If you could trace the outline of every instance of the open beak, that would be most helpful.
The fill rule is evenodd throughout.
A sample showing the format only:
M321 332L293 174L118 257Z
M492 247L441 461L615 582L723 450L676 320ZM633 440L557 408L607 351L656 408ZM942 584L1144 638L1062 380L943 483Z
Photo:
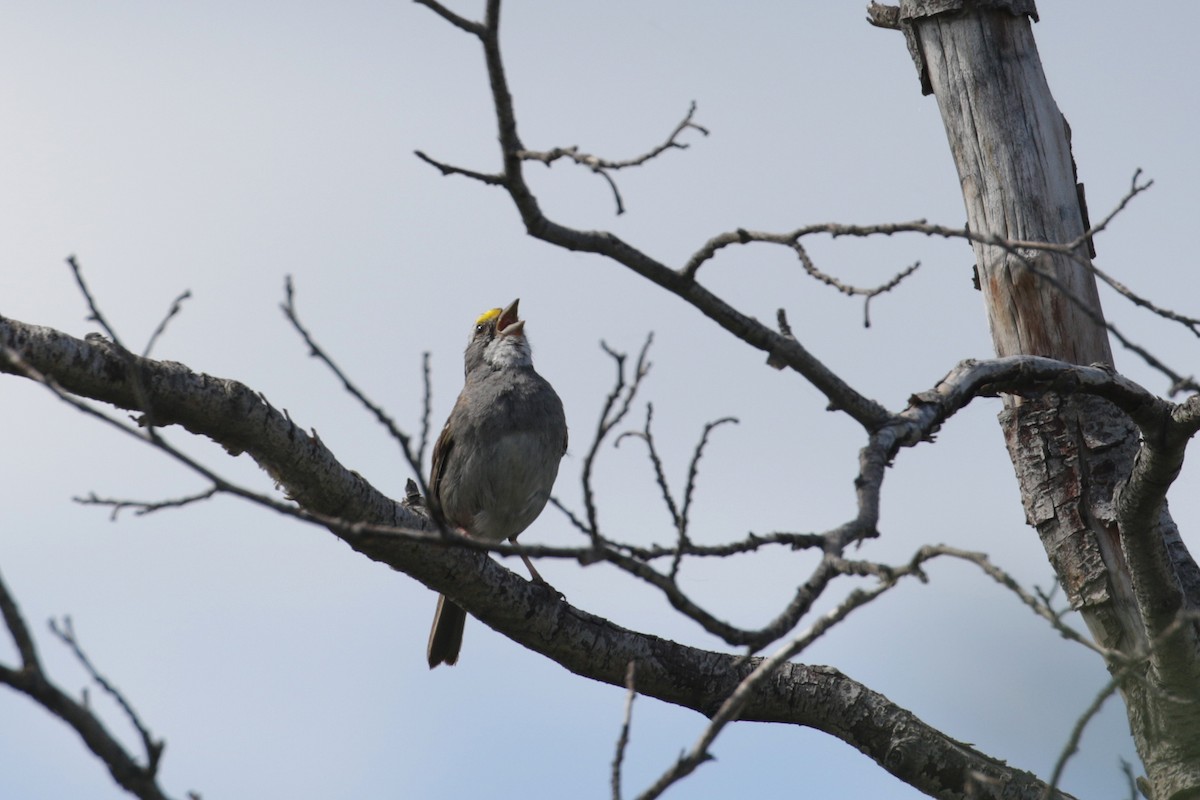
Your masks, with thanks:
M523 335L524 320L518 319L518 310L519 298L510 303L510 305L503 309L497 322L496 330L498 335L504 336L517 335Z

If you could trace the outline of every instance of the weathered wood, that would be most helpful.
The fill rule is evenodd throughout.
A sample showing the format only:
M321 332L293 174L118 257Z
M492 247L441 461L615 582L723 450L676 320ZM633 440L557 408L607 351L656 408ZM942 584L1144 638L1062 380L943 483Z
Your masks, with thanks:
M1040 355L1080 364L1114 365L1094 278L1089 268L1090 244L1069 142L1069 130L1048 89L1028 17L1037 17L1029 0L905 0L899 18L925 92L936 96L957 169L971 230L1001 239L1074 245L1075 257L983 243L973 244L995 350L998 355ZM1138 527L1138 536L1122 536L1115 499L1139 455L1139 434L1129 419L1105 400L1050 394L1030 401L1008 396L1000 418L1030 524L1035 527L1073 607L1079 609L1099 645L1132 657L1152 653L1121 687L1131 726L1155 799L1200 796L1200 698L1195 631L1190 626L1169 643L1150 641L1163 628L1164 608L1185 607L1187 595L1182 589L1195 569L1163 504ZM1176 695L1190 696L1185 719ZM1130 561L1148 564L1156 569L1130 570ZM1172 585L1146 585L1152 570L1155 581Z
M1049 93L1027 18L994 8L946 11L944 1L931 10L928 3L901 6L901 18L920 52L923 71L938 102L958 172L970 229L1004 239L1064 243L1080 240L1084 232L1064 119ZM1140 639L1138 617L1131 598L1114 589L1111 568L1121 568L1111 503L1105 505L1119 475L1127 474L1137 445L1136 429L1112 406L1098 399L1049 397L1030 403L1008 394L1001 419L1026 506L1027 519L1037 530L1074 608L1089 610L1088 623L1107 646L1131 647ZM1062 255L1033 251L1013 251L997 245L974 243L977 267L997 355L1040 355L1081 364L1113 364L1094 279L1086 267ZM1117 455L1104 481L1091 478L1081 423L1089 423L1088 448ZM1098 503L1085 496L1086 486L1100 487Z
M921 19L919 42L925 70L935 91L958 172L971 229L1007 239L1059 243L1080 240L1084 231L1065 121L1048 89L1028 19L1000 11L942 13ZM976 243L974 247L997 355L1039 355L1082 364L1113 363L1094 278L1088 270L1065 256L1031 251L1008 252L999 246ZM901 20L911 23L915 18L905 4ZM1081 257L1087 258L1085 241L1079 248Z

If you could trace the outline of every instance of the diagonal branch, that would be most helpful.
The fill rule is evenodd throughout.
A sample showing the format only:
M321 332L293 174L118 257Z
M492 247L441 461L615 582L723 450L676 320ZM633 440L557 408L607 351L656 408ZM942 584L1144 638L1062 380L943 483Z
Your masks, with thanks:
M285 279L285 301L281 305L284 315L304 340L309 349L310 355L325 364L341 382L344 389L369 411L399 445L406 461L416 477L422 495L428 496L428 487L422 470L421 459L428 431L429 407L428 357L424 358L425 394L424 426L421 442L416 450L413 446L412 437L400 430L390 416L378 405L370 400L350 379L332 358L315 340L307 328L301 323L295 303L295 292L291 275Z
M152 333L141 355L144 357L148 357L154 346L165 331L170 322L182 309L182 303L186 300L191 298L191 294L190 290L186 290L174 299L166 314Z
M487 185L505 185L506 181L505 176L491 173L484 173L445 163L431 157L419 149L413 153L421 160L438 169L444 176L459 175L476 180Z
M118 785L143 800L167 800L167 796L157 784L157 769L163 743L143 737L148 753L148 763L144 766L138 763L87 706L76 701L52 683L44 671L28 628L6 584L0 578L0 608L7 628L17 644L23 665L18 670L0 664L0 682L23 694L71 727L93 753L103 762ZM146 730L136 721L140 733Z
M10 635L16 647L22 663L21 671L32 674L41 674L42 668L32 636L16 603L15 599L8 590L1 576L0 578L0 614L3 618Z
M125 696L113 683L99 672L84 651L76 638L71 617L65 616L60 624L51 618L49 624L50 630L69 648L94 682L98 684L118 705L138 733L144 748L147 762L145 769L150 776L154 776L157 771L165 744L162 740L154 738L146 725Z
M499 43L500 1L488 0L481 38L497 121L503 166L503 179L491 182L502 183L515 205L530 235L563 248L607 256L681 298L741 340L767 354L773 361L796 370L828 397L832 406L843 410L870 430L886 421L888 413L879 403L862 395L812 355L796 340L785 337L754 318L737 310L694 280L694 276L669 267L606 231L580 231L556 223L544 215L524 176L524 148L518 135L512 96L509 90Z
M469 20L451 11L441 3L434 0L415 0L413 1L428 8L459 29L476 36L482 37L484 29L480 23Z
M398 527L427 528L423 516L378 494L360 477L342 468L316 437L307 435L249 388L235 382L192 373L184 365L134 358L163 426L176 424L217 441L231 452L248 451L311 515L328 514L321 521L358 551L452 595L484 623L579 674L623 686L629 662L638 662L638 692L712 715L762 660L686 647L619 627L547 595L493 561L440 539L417 541L399 535ZM738 718L799 724L825 730L880 760L889 771L933 796L954 797L978 775L992 775L1011 797L1035 797L1045 785L948 738L881 696L831 670L784 664L773 679L757 685ZM1021 358L967 364L879 431L862 457L865 482L878 486L889 453L924 440L940 422L977 395L1012 381L1043 390L1054 385L1102 393L1127 406L1144 401L1149 394L1106 370L1067 365L1045 359ZM23 374L18 358L47 372L63 388L124 407L137 408L125 358L98 343L80 341L51 330L0 319L0 371ZM761 644L785 634L830 580L852 572L830 555L797 595ZM936 782L913 753L897 760L888 755L894 726L901 725L945 762ZM822 537L835 552L866 533L877 517L877 499L860 508L860 518ZM858 719L865 704L873 709L866 720L847 731L847 713ZM367 536L365 525L347 520L360 520L393 526ZM619 552L608 548L601 556L617 564ZM986 786L979 797L999 796ZM946 789L951 778L960 789ZM4 678L19 680L10 669ZM900 573L920 576L915 568Z

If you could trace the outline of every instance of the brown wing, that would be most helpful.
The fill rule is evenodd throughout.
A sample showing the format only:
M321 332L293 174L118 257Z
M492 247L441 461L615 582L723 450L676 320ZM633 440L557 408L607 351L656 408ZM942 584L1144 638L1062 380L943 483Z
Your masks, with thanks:
M436 520L444 522L440 499L440 487L445 465L454 445L454 440L450 433L449 419L435 443L433 450L429 489L429 506Z

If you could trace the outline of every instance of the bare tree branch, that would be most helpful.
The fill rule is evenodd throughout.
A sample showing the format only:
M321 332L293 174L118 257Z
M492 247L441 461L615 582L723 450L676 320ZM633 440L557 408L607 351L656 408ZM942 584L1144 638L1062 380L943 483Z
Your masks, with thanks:
M626 168L640 166L671 149L687 149L690 145L679 141L680 134L689 129L696 130L707 137L709 131L695 122L696 104L693 100L685 117L673 130L664 142L642 154L626 160L609 160L590 154L580 152L577 146L561 147L546 151L523 150L517 155L526 160L537 161L549 166L559 159L567 158L604 178L607 182L614 196L617 216L623 214L625 210L623 200L615 181L609 173Z
M359 551L416 577L435 589L448 591L475 616L529 648L543 652L582 674L620 685L628 662L638 661L640 693L701 710L715 710L747 673L742 666L758 664L691 649L618 628L545 595L499 565L468 550L474 548L516 552L515 548L445 540L429 532L423 517L383 497L371 502L369 484L336 463L323 445L239 383L191 374L183 365L135 358L163 425L179 424L215 439L232 452L247 451L301 503L301 510L279 502L271 507L325 525ZM1150 394L1111 372L1028 357L966 364L882 428L864 450L859 483L869 494L877 490L888 461L899 449L926 440L939 424L977 395L1002 390L1045 391L1048 386L1100 393L1126 405L1143 403ZM44 329L0 320L0 370L30 376L26 362L51 369L55 380L71 390L126 407L137 407L127 376L128 361L100 344L84 342ZM741 718L789 721L828 730L870 754L884 728L846 733L826 699L814 706L795 704L796 679L809 690L837 693L849 691L848 685L832 686L810 670L800 677L797 665L785 665L779 679L760 686ZM775 622L751 638L760 645L787 633L834 577L855 573L834 557L826 558ZM989 760L920 725L910 714L905 724L931 738L941 756L955 759L964 777L999 769L1005 780L1040 792L1042 785L1030 776L989 766ZM878 512L876 497L862 506L857 519L822 536L834 553L872 528ZM648 565L611 547L572 549L569 556L610 561L642 578ZM679 675L694 668L723 678L681 693ZM880 708L894 709L873 719L890 726L900 711L879 696ZM768 687L778 687L790 696L781 707ZM816 538L791 536L791 543L814 546ZM919 577L919 569L900 568L891 574ZM780 707L790 708L799 716L778 717ZM551 553L551 548L520 548L527 553ZM924 787L919 776L904 779ZM455 577L470 572L469 582Z
M986 233L929 223L923 219L897 223L892 222L866 225L835 223L821 223L800 227L788 232L774 233L741 228L714 236L685 263L682 271L693 278L703 263L711 259L719 250L731 245L759 242L790 246L806 237L823 234L836 238L845 236L861 238L912 233L947 239L962 239L972 242L996 246L1013 253L1025 250L1073 256L1084 243L1104 231L1132 200L1153 185L1153 181L1138 183L1141 173L1140 169L1135 171L1129 191L1120 199L1112 211L1098 224L1093 226L1071 242L1059 243L1019 239L1008 239L993 233Z
M691 749L679 758L655 783L639 796L639 800L651 800L660 796L672 785L712 758L710 748L717 737L728 724L739 719L750 719L745 714L763 685L769 685L777 673L791 666L791 660L857 609L877 598L895 586L898 580L905 575L921 575L920 566L925 561L946 554L936 548L925 548L916 554L907 566L883 578L871 589L855 589L834 609L821 617L807 630L794 638L768 658L753 659L753 668L721 704ZM993 784L995 789L1013 790L1016 785L994 785L995 776L988 770L980 770L978 774L968 775L955 796L989 796L988 785ZM1068 798L1053 787L1043 787L1041 798Z
M636 697L636 662L631 661L628 666L626 680L626 687L627 691L624 716L621 730L617 743L611 771L612 800L621 800L621 774L625 753L629 742L632 719L633 704Z
M651 332L647 337L640 351L631 380L627 382L625 370L626 354L615 351L602 341L600 346L614 361L617 372L613 389L606 397L592 442L581 467L581 479L585 510L586 523L582 523L555 499L554 505L568 515L576 527L593 538L593 543L598 545L602 539L598 518L592 481L595 462L601 446L611 432L626 416L651 366L647 356L654 337Z
M411 437L399 429L389 415L378 405L374 403L353 383L345 373L319 345L300 321L295 304L295 294L292 279L289 275L285 280L285 302L280 305L287 319L302 337L309 348L310 354L326 365L342 383L344 389L363 405L400 445L402 454L413 472L423 495L428 496L428 488L422 467L422 454L428 435L429 406L428 353L424 359L425 391L426 402L423 418L423 434L418 450L414 451Z
M445 176L454 175L459 175L479 181L487 185L506 185L506 180L504 175L484 173L448 164L432 158L419 149L413 152L418 158L436 168Z
M1078 752L1079 744L1086 726L1098 714L1106 700L1118 691L1121 683L1120 678L1114 677L1101 689L1073 726L1067 742L1064 746L1056 762L1050 778L1044 791L1043 798L1049 798L1058 786L1067 763L1072 756Z
M668 484L662 462L655 445L651 427L653 412L653 404L647 404L646 420L642 431L627 431L619 436L614 444L618 446L625 437L639 438L646 443L649 457L661 495L671 517L676 533L676 542L668 579L673 582L677 579L680 566L684 555L692 553L693 545L688 533L690 507L694 496L699 461L712 430L724 423L737 423L736 418L726 417L707 424L695 449L689 467L681 506L677 506Z
M129 365L130 383L133 392L138 401L136 409L143 414L142 424L145 428L145 436L152 439L156 436L154 429L156 424L155 417L140 372L136 367L133 353L123 345L114 327L108 323L83 277L82 270L74 255L67 257L67 263L71 270L77 286L84 297L89 309L88 321L93 321L101 326L108 338L107 342L100 336L89 334L89 338L98 339L116 352ZM153 343L153 335L147 349Z
M694 121L697 104L693 101L690 105L688 112L663 143L638 156L623 160L612 160L585 153L580 153L577 146L555 149L543 152L526 150L521 152L521 157L527 160L539 161L548 165L559 159L566 157L581 165L594 169L615 170L642 165L670 149L687 149L690 145L679 141L679 137L685 130L694 129L707 136L709 131Z
M739 420L733 417L724 417L707 423L695 448L689 464L680 516L681 541L689 526L689 517L697 482L699 462L708 443L711 434L716 428L726 424L739 424Z
M1017 258L1027 269L1062 292L1068 300L1096 323L1106 328L1123 346L1170 380L1172 395L1185 391L1200 392L1200 384L1167 365L1147 349L1132 340L1113 324L1099 316L1070 292L1055 276L1037 266L1029 255L1039 253L1063 254L1101 278L1122 295L1159 315L1182 324L1200 337L1200 321L1163 309L1145 300L1095 268L1089 259L1080 256L1079 248L1097 234L1104 231L1133 198L1150 188L1154 182L1138 183L1141 171L1137 169L1131 182L1131 188L1101 223L1094 225L1074 240L1065 244L1003 238L995 234L978 233L967 229L930 224L923 220L901 223L886 223L874 225L816 224L781 233L755 231L742 228L713 237L687 260L680 272L690 280L694 280L700 267L721 249L734 244L770 243L788 246L802 254L800 239L816 234L862 237L914 233L951 239L957 238L998 247ZM863 315L868 311L870 297L892 288L916 267L896 275L889 283L874 290L855 290L868 296ZM841 289L838 282L818 270L801 254L806 271L820 280Z
M628 431L621 434L614 442L614 446L619 447L621 442L627 437L639 438L646 443L647 451L660 493L671 517L673 525L680 539L678 547L683 547L687 543L686 532L681 515L675 502L666 479L664 467L655 446L652 432L653 404L647 402L645 422L642 431ZM674 569L671 576L674 577Z
M98 323L112 343L120 348L125 349L116 332L103 315L82 274L82 270L75 256L71 255L66 260L81 293L84 297L89 309L89 315L86 320Z
M431 370L431 353L425 350L422 354L422 370L423 390L421 432L417 454L417 465L423 465L431 437L432 391Z
M191 290L186 290L174 299L166 314L152 333L141 355L144 357L148 357L154 346L165 331L170 322L182 309L182 303L191 297Z
M744 342L767 353L774 361L796 370L828 397L832 405L843 410L870 430L886 421L887 413L880 404L860 394L805 349L797 340L785 338L749 315L739 312L719 297L697 283L693 275L670 268L608 232L574 230L554 222L544 215L524 178L522 153L525 149L517 133L516 121L499 46L500 2L491 0L487 4L482 32L478 33L484 52L497 118L503 165L502 176L490 176L488 182L503 185L515 204L529 233L534 237L568 249L605 255L680 297ZM434 163L444 172L447 167Z
M0 612L21 659L22 671L34 674L40 673L42 668L32 636L20 612L15 600L8 590L1 577L0 579Z
M73 501L82 505L93 505L111 507L110 520L115 521L122 510L133 509L136 516L143 516L161 510L169 508L181 508L202 501L210 499L222 491L219 487L214 486L203 492L191 495L159 501L146 501L122 500L98 497L94 492L85 497L73 497Z
M1128 681L1139 679L1139 673L1144 666L1155 662L1157 652L1164 647L1173 647L1172 640L1178 631L1194 627L1200 620L1200 611L1179 611L1169 625L1165 626L1143 652L1118 657L1113 676L1096 695L1085 710L1076 720L1068 739L1060 753L1045 791L1044 798L1057 787L1067 763L1078 751L1080 742L1087 725L1093 720L1109 697L1116 693ZM1171 697L1170 701L1185 706L1192 706L1184 712L1194 714L1200 712L1200 696L1190 694ZM1127 764L1123 763L1132 785L1133 780Z
M852 541L873 534L878 515L878 496L885 468L901 447L912 446L928 438L941 423L979 393L1004 389L1092 391L1129 408L1153 397L1125 379L1100 369L1069 366L1049 360L1026 357L988 362L967 362L933 391L916 396L917 402L877 433L860 456L863 466L855 485L860 497L858 516L850 522L825 534L825 552L835 554ZM277 456L256 446L250 451L276 478L307 462L303 456L284 454L294 448L300 434L293 424L238 383L190 379L181 365L144 361L137 366L158 384L186 386L193 396L169 391L152 399L163 411L162 425L175 417L192 430L203 430L235 452L251 442L235 445L245 416L267 429L278 428L284 449ZM770 624L754 632L732 627L690 601L669 576L659 573L633 554L625 555L615 547L553 548L488 544L451 536L441 544L470 549L483 549L500 554L574 558L586 563L605 560L658 587L673 606L732 644L760 647L786 634L799 621L832 580L841 574L835 562L823 560L797 591L792 601ZM428 547L431 542L426 521L379 495L379 511L347 515L345 498L302 502L300 510L231 486L211 472L172 453L222 489L304 519L321 523L358 548L403 541L411 548ZM134 399L127 394L121 399L110 397L112 366L103 364L103 358L124 362L112 354L81 354L71 362L82 367L76 374L68 372L60 379L86 383L95 369L94 395L130 405ZM217 412L201 424L191 406L203 407L216 383L254 402L242 415ZM417 576L426 581L434 551L411 550ZM303 453L314 448L335 472L340 469L315 438L304 436ZM366 484L359 475L346 473L345 488L358 495ZM85 348L87 344L59 336L53 343ZM296 500L307 488L284 484ZM221 393L214 397L221 410L231 401ZM323 490L338 485L327 479L315 481ZM3 350L9 364L15 356ZM447 586L444 571L438 583ZM161 440L154 445L170 451ZM33 342L23 339L26 351Z
M475 36L482 37L484 33L484 27L479 23L467 19L456 14L448 9L441 3L434 0L415 0L413 1L428 8L456 27Z
M49 620L49 628L72 652L94 682L100 686L118 705L139 734L145 752L146 762L146 771L152 776L156 774L165 744L161 739L155 739L123 693L97 670L83 650L76 637L70 616L64 616L60 624L53 619Z
M93 753L103 762L118 785L143 800L167 800L167 796L157 783L157 769L163 746L162 742L153 739L129 706L118 693L114 694L141 734L147 751L147 763L143 766L132 757L87 706L76 701L52 683L44 671L28 628L6 584L0 578L0 609L9 632L17 646L22 662L21 668L14 669L0 664L0 682L23 694L71 727ZM71 645L92 676L99 677L78 648ZM101 685L112 686L106 681Z

